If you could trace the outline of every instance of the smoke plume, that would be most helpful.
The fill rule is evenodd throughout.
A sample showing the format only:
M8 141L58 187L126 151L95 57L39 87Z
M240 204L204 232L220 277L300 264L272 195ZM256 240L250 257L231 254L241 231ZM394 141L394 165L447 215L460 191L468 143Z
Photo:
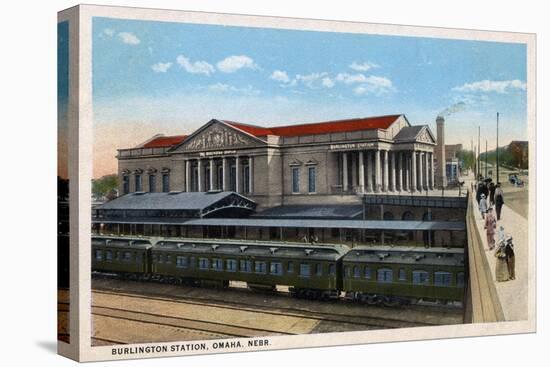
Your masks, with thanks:
M463 111L466 107L466 103L462 101L457 103L456 103L451 106L446 108L438 114L438 117L446 117L452 114Z

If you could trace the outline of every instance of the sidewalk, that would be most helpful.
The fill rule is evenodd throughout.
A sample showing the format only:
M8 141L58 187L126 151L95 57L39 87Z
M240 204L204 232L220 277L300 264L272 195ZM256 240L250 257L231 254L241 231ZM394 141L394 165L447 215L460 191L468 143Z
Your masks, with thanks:
M486 233L484 229L484 222L478 209L477 201L472 197L475 213L476 223L484 245L485 251L491 271L497 292L505 317L506 321L526 320L528 315L528 271L527 267L528 259L528 224L526 219L505 205L503 206L501 214L501 220L497 222L497 229L502 225L506 234L512 235L513 239L515 255L515 267L516 279L503 282L496 282L495 277L495 269L496 259L494 255L494 250L489 252L487 242Z

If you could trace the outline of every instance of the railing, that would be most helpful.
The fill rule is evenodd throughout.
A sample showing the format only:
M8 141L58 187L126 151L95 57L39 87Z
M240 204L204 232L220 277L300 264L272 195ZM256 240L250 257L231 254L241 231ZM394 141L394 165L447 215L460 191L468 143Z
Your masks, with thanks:
M336 195L356 195L358 192L357 188L351 187L347 188L349 189L343 189L345 188L341 185L334 185L332 186L331 187L331 194Z
M469 268L469 275L465 303L464 321L468 323L481 323L502 321L505 320L503 311L497 293L495 285L482 240L476 224L474 210L472 206L472 201L468 194L468 203L466 216L467 238L468 247L467 256Z
M117 158L127 158L143 156L158 155L165 154L170 147L157 147L155 148L139 148L123 149L119 149L118 152Z

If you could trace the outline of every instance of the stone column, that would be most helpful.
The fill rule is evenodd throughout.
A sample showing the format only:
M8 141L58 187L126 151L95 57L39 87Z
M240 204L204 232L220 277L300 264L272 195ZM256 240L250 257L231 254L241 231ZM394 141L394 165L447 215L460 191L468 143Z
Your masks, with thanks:
M253 157L251 156L249 156L249 178L248 176L249 184L249 194L253 193L253 177L254 179L253 172Z
M201 159L198 159L197 162L198 180L197 184L198 192L202 192L203 191L203 187L202 170L202 163Z
M411 180L410 191L413 192L417 191L416 190L417 177L416 166L416 152L414 151L412 151L411 158L411 174L410 172Z
M364 153L365 152L361 151L359 153L359 192L364 193L365 189L364 176L365 176L364 165Z
M397 173L398 181L398 185L399 191L403 191L403 152L398 152L398 157L399 157L398 161L399 167Z
M215 170L214 165L214 159L212 158L210 158L209 162L209 166L210 170L209 173L209 186L208 191L213 191L215 188L214 177L215 179L214 170Z
M186 192L190 192L191 190L191 179L190 168L191 164L190 160L185 160L185 190Z
M386 191L386 192L390 190L390 186L389 183L390 177L389 172L390 174L389 166L390 168L389 161L389 155L387 150L384 150L384 191Z
M434 157L433 153L434 152L430 153L430 165L431 169L430 180L430 189L432 189L433 190L435 185L434 180L435 175L434 162Z
M396 152L392 151L391 154L391 191L395 192L396 190L396 157L395 159Z
M373 169L372 156L371 151L367 151L366 153L367 169L367 188L368 192L373 192L373 181L372 177L373 173Z
M418 191L422 191L422 190L424 187L424 180L423 182L424 170L422 165L424 162L424 154L423 152L419 152L418 155Z
M236 166L235 175L235 190L238 194L240 191L240 167L239 156L236 156L235 161L235 168Z
M425 154L424 152L424 185L426 190L429 190L429 185L430 187L429 180L429 169L428 154L430 154L426 152Z
M376 192L380 192L381 190L382 183L381 182L382 177L381 170L381 158L380 151L378 148L375 152L375 188Z
M347 192L348 188L348 180L349 176L348 175L348 169L347 154L348 153L344 152L342 154L342 165L343 175L342 188L343 192Z
M228 176L227 163L227 159L228 158L224 157L222 159L222 191L228 191Z

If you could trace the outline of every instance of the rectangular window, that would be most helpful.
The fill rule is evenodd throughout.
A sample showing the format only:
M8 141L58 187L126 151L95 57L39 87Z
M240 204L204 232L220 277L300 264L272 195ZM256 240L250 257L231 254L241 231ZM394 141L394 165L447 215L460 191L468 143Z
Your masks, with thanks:
M169 192L170 190L170 178L169 174L163 174L162 177L162 192Z
M223 260L221 259L212 259L212 269L218 271L223 271Z
M247 165L243 167L243 176L242 180L243 184L243 189L244 193L250 193L250 180L249 182L250 174L250 169L248 165Z
M140 174L136 174L135 177L135 191L137 192L142 191L142 185L141 176Z
M333 263L329 264L329 275L334 276L336 273L336 269L335 264L331 264Z
M96 250L95 253L95 258L97 261L101 261L102 259L102 251L100 250Z
M381 283L391 283L393 280L393 273L392 269L389 269L386 268L382 269L378 269L377 274L377 281Z
M149 175L149 192L156 192L156 176L154 175Z
M344 269L345 276L349 278L350 276L351 278L351 267L349 266L345 266Z
M282 275L282 264L279 262L271 262L270 265L270 273L274 275Z
M123 177L123 194L128 194L130 191L130 181L129 176L125 175Z
M316 191L316 168L314 167L308 167L308 192L311 193L315 193Z
M420 270L416 270L412 272L413 280L413 284L418 285L424 285L429 283L429 275L427 271Z
M199 258L199 269L202 270L208 270L209 268L209 259L205 258Z
M165 261L167 264L171 264L171 255L166 255L165 260Z
M188 266L188 258L184 256L176 256L176 267L181 268L187 268Z
M260 261L256 261L255 264L255 271L256 273L260 273L265 274L267 270L267 266L266 262Z
M228 259L226 262L227 266L227 271L234 272L238 271L237 270L237 260L232 259Z
M360 278L361 276L361 270L359 266L354 266L354 277L356 278Z
M399 269L399 280L402 281L406 281L407 279L406 273L405 269Z
M292 193L299 193L300 190L299 185L299 180L300 168L298 167L293 167L292 170Z
M240 260L240 270L243 272L252 272L252 261L248 260Z
M293 273L294 269L294 263L291 261L289 261L287 265L287 273Z
M451 284L451 273L447 272L435 272L434 275L434 285L436 286L445 287L449 287Z
M311 271L310 264L305 263L301 263L300 266L300 276L303 277L310 277L311 275Z
M131 252L127 251L126 251L124 252L123 252L122 256L122 260L126 262L130 262L131 260Z
M367 266L366 268L365 266L364 273L364 277L367 279L371 279L372 277L371 268Z
M113 255L111 250L107 250L105 253L105 257L106 261L112 261L113 259Z
M322 274L322 264L318 263L316 264L315 265L315 272L317 276L321 276Z

